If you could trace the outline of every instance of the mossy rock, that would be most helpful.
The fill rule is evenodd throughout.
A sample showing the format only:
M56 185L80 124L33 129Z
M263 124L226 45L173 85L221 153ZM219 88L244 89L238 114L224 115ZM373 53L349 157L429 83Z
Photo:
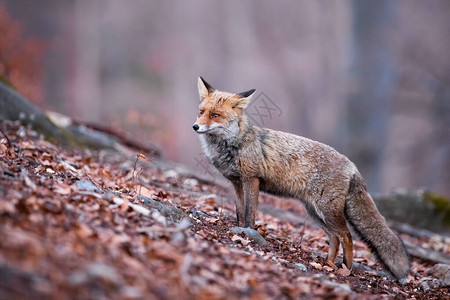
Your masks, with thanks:
M431 202L434 206L434 208L437 214L442 214L443 216L443 225L445 226L449 226L450 228L450 199L443 196L432 193L427 191L428 192L424 192L423 196L424 200Z
M450 199L422 189L396 189L391 194L385 195L377 195L373 197L376 204L382 215L389 220L397 222L406 223L416 227L438 232L448 232L450 229Z

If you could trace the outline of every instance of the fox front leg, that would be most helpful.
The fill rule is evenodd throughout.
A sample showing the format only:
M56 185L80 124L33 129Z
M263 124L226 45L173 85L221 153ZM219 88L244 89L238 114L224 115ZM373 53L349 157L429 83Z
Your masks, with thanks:
M255 177L249 178L242 178L245 203L245 219L244 226L246 227L255 228L255 222L258 203L259 189L259 179Z
M237 221L237 225L240 227L244 227L245 223L245 210L244 193L242 183L241 181L233 181L232 183L234 187L236 195L235 199L236 211Z

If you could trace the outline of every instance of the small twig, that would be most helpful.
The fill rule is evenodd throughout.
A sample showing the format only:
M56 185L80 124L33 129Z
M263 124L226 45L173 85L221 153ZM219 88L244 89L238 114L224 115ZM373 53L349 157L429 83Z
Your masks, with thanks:
M135 185L136 188L137 185L137 179L135 174L137 166L138 161L139 159L139 155L137 155L136 158L134 165L133 171L132 174L132 179Z
M298 244L298 246L301 250L301 246L304 235L306 225L306 221L309 219L309 215L308 214L305 218L304 223L303 221L303 225L300 235L300 240Z
M224 209L224 198L222 195L220 198L221 200L219 212L219 215L218 216L220 220L222 218L222 214Z
M140 196L141 194L141 186L139 186L139 190L137 190L138 181L138 177L143 171L150 163L151 159L142 154L137 154L136 159L134 165L132 176L132 180L134 181L134 185L136 190L137 196ZM140 158L142 158L146 160L147 162L145 165L139 168L138 163Z
M9 147L11 148L12 146L11 142L7 135L5 134L1 128L0 127L0 131L7 141Z

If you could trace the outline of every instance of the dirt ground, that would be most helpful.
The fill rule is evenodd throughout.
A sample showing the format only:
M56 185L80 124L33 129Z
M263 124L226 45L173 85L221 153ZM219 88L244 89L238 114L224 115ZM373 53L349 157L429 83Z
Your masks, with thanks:
M339 264L334 265L325 259L328 246L325 234L308 219L301 204L296 201L263 195L257 217L257 231L268 244L259 244L232 229L235 225L233 194L229 188L204 181L193 174L181 172L170 164L129 149L129 153L75 149L64 149L38 138L36 133L17 124L1 124L7 139L0 133L0 299L298 299L319 299L323 298L364 299L396 298L403 299L450 299L450 291L439 280L427 275L427 271L434 263L413 258L411 272L405 284L400 284L384 272L364 243L355 240L355 265L352 272ZM430 238L415 238L401 234L402 238L425 247L434 247ZM441 242L441 251L450 254L449 240Z

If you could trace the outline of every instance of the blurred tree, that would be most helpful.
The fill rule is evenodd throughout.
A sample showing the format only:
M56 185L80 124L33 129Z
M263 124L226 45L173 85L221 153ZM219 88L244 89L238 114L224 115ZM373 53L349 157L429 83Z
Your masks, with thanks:
M22 34L22 28L20 24L12 19L4 7L0 5L0 80L6 84L13 87L26 97L36 103L42 103L44 98L44 90L42 84L42 66L41 59L44 48L44 44L40 40L25 38Z
M450 59L448 52L450 45L450 0L425 1L309 0L281 4L277 2L201 0L179 1L133 0L133 5L121 0L41 0L38 5L30 5L30 0L0 0L11 16L23 25L22 35L37 37L46 41L45 66L46 105L53 110L67 114L79 120L99 123L104 126L122 127L137 140L157 142L167 157L195 167L200 147L191 127L197 108L196 76L202 75L218 88L235 91L255 88L271 97L283 112L282 116L266 120L265 126L302 135L331 145L354 161L368 182L371 191L384 192L399 186L427 186L435 192L450 195L449 81Z
M393 100L392 93L395 80L392 64L392 51L388 37L389 29L395 19L395 3L387 0L378 1L362 0L353 2L354 23L353 50L350 54L353 58L352 77L356 87L350 91L347 104L347 115L346 119L349 135L346 152L355 162L367 181L371 183L369 188L373 191L380 191L381 177L381 170L384 147L387 137L389 116Z

